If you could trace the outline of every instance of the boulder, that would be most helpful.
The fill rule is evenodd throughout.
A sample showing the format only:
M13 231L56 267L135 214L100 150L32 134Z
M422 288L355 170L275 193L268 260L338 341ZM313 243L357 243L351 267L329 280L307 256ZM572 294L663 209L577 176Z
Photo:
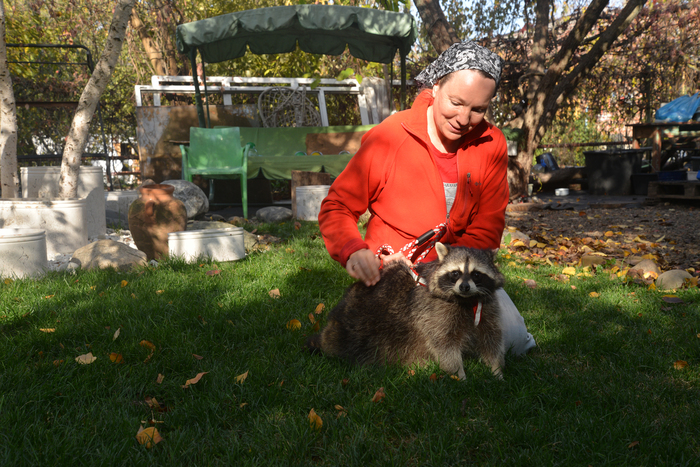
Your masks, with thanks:
M677 289L682 287L686 279L692 279L692 276L685 270L676 269L674 270L670 270L663 273L657 278L655 283L658 290L668 290Z
M207 196L196 184L183 180L166 180L161 183L175 186L173 197L183 202L187 212L188 219L193 219L197 216L208 212L209 208L209 201Z
M71 259L71 263L75 263L85 270L96 268L101 269L112 268L125 271L137 266L147 266L147 257L145 253L134 248L130 247L123 243L106 239L97 241L76 250Z
M268 223L275 223L287 221L292 219L292 210L290 209L279 206L270 206L261 209L256 212L257 219L263 222Z
M642 275L645 273L654 273L657 278L660 273L660 270L657 264L652 260L648 259L644 259L634 265L635 266L630 270L636 270Z

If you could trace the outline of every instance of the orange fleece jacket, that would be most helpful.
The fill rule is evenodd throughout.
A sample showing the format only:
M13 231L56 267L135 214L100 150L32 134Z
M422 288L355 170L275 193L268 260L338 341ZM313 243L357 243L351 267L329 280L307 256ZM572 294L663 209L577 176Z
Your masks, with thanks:
M438 169L428 150L427 111L433 100L431 90L424 90L416 99L411 109L396 113L365 134L360 148L343 172L336 178L322 204L319 216L319 225L327 249L331 257L345 266L350 255L363 247L375 252L381 245L388 244L397 252L405 245L446 220L447 216L444 189ZM501 131L484 120L465 136L463 144L457 151L458 169L458 186L456 198L449 214L447 231L440 241L451 244L479 248L498 249L505 223L505 210L509 197L507 178L507 147L505 138ZM358 218L369 208L371 214L364 241L357 227ZM433 249L423 261L431 261L437 257Z

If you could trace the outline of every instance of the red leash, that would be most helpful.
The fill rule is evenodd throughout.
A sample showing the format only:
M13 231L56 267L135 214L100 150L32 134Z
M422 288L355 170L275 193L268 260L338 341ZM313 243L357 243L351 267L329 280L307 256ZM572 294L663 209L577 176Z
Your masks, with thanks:
M406 244L400 251L406 257L410 260L418 248L430 240L429 244L426 248L413 263L417 263L424 259L437 242L443 236L447 229L446 223L441 223L431 230L426 232L416 239ZM377 249L376 256L381 258L382 254L390 255L395 253L392 247L388 244L384 244Z

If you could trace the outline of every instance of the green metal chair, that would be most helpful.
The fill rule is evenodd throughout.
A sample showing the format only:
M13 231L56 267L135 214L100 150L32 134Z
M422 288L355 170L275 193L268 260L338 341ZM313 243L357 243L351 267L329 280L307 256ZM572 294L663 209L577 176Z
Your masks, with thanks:
M209 196L210 202L214 197L214 179L228 179L240 177L241 193L244 217L248 218L247 191L247 161L251 143L242 148L239 127L206 128L190 127L190 146L180 145L182 156L182 179L192 182L193 175L200 175L210 180L210 189Z

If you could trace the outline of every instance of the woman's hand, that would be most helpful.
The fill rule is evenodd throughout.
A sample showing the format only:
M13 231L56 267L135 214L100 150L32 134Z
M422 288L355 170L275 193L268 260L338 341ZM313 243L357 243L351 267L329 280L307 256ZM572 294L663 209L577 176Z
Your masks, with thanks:
M375 285L380 279L379 269L381 264L380 260L368 249L361 249L350 255L346 264L346 269L350 276L363 282L369 287Z
M412 267L412 263L400 252L389 255L381 255L381 260L384 265L387 265L394 262L401 262L405 264L410 267Z
M410 267L412 264L401 252L390 255L382 255L380 261L369 249L363 249L357 251L350 256L346 264L346 269L353 278L363 281L368 286L374 286L380 279L379 269L382 264L389 264L397 261L402 262Z

